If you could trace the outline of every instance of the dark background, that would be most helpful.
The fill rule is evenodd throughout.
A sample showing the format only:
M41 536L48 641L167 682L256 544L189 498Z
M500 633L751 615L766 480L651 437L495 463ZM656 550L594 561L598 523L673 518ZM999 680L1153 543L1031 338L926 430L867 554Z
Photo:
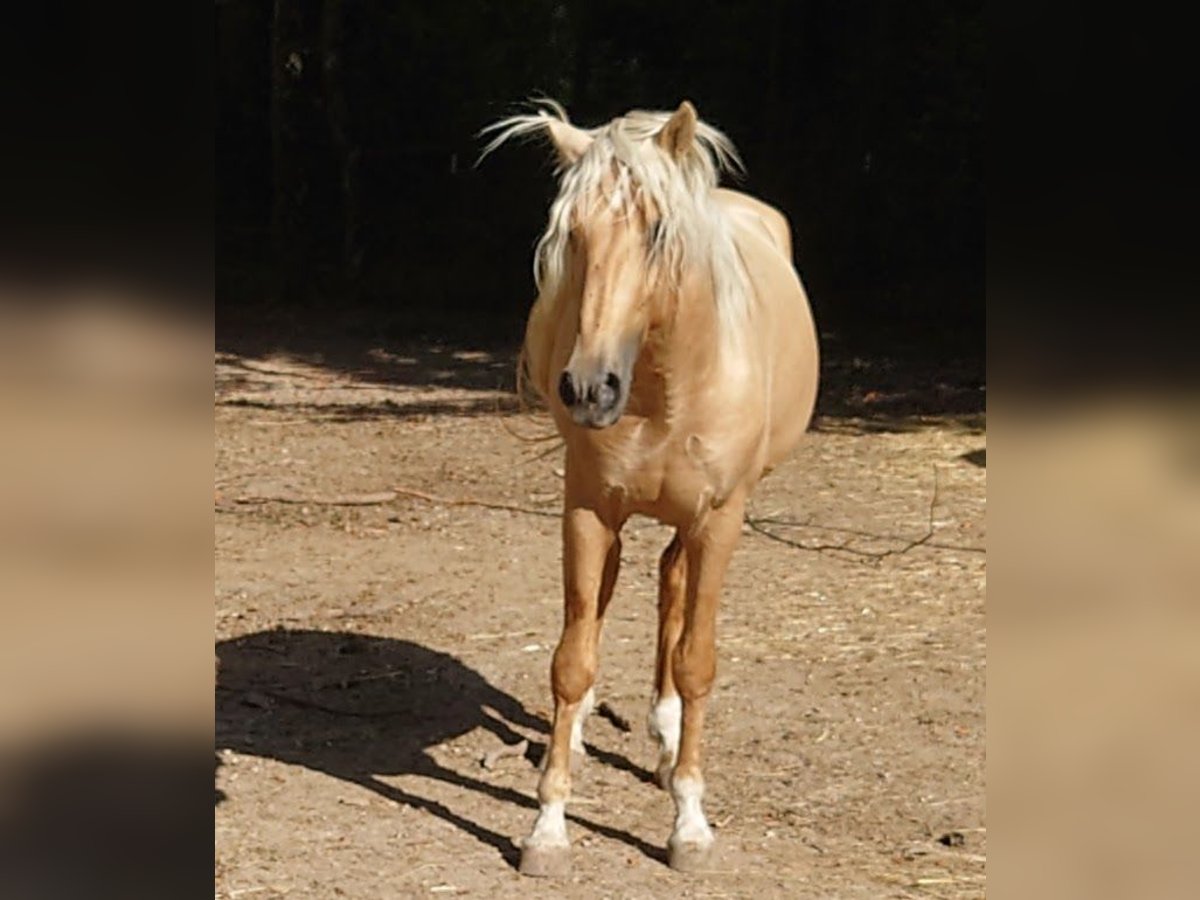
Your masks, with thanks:
M919 358L935 371L941 359L982 382L984 345L983 34L982 3L930 0L902 4L856 0L765 0L761 2L532 0L431 2L315 0L226 0L217 4L216 184L218 338L244 334L269 321L272 334L365 335L388 341L438 339L515 345L534 294L530 258L554 188L548 153L540 147L507 147L474 168L482 143L476 133L532 94L559 98L577 124L597 125L631 108L673 108L685 97L736 141L748 168L742 188L783 209L793 224L798 266L809 290L829 358L855 353Z

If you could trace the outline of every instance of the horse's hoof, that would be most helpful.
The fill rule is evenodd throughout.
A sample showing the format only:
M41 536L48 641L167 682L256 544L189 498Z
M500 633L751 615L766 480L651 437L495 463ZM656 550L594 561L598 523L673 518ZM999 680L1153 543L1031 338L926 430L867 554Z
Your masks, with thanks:
M572 749L570 753L569 768L571 775L576 776L580 774L585 767L587 759L586 751Z
M519 872L524 875L534 877L561 878L566 877L570 871L570 849L566 846L547 846L525 845L522 849L519 867Z
M669 845L668 864L674 870L685 873L698 873L707 869L712 847L712 843L704 844L692 842L681 843Z

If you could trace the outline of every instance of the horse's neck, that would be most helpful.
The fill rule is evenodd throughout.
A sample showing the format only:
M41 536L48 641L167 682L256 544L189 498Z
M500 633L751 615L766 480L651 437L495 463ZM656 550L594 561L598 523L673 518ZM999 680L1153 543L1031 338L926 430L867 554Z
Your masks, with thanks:
M701 392L706 382L716 377L719 364L717 317L711 290L707 285L692 283L682 287L669 323L652 330L642 348L634 378L634 390L639 406L652 418L672 419L684 405Z

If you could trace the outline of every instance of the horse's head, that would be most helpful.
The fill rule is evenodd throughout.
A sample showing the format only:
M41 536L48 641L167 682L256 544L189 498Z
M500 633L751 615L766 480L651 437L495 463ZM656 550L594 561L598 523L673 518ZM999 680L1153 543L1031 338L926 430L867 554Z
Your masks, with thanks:
M648 331L664 323L673 291L665 290L663 247L664 212L661 193L645 189L621 158L602 155L596 161L599 173L580 172L579 185L573 184L572 169L568 169L560 198L567 196L570 204L565 251L568 274L562 314L576 327L571 352L556 380L557 396L576 424L594 428L609 427L620 418L628 402L634 366ZM640 146L632 142L621 148L625 157L636 154L642 167L673 165L675 155L693 146L697 119L694 107L686 100L651 140ZM564 164L577 167L591 146L592 136L563 122L550 133Z
M593 428L609 427L621 417L629 400L634 365L649 334L670 324L688 256L704 257L710 191L716 182L716 167L737 161L734 150L723 135L698 120L695 108L685 100L673 114L632 112L600 128L588 130L571 125L558 105L549 106L557 115L518 116L495 125L502 130L485 153L515 134L540 132L548 136L557 153L561 174L560 191L550 210L549 222L538 248L539 303L553 309L556 371L546 368L541 385L551 403L559 402L576 424Z

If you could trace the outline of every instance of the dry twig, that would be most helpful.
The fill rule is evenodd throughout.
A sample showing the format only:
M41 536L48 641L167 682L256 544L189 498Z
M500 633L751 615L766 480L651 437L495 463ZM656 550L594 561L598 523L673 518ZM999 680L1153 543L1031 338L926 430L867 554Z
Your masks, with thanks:
M816 552L840 551L861 558L865 561L878 565L885 558L905 554L920 546L983 553L986 548L935 543L931 541L935 533L933 516L938 499L940 486L937 467L933 466L934 479L933 490L929 504L927 529L921 536L904 542L903 546L881 551L864 550L849 545L856 535L886 540L889 536L879 535L849 529L827 528L823 526L783 521L778 519L745 517L745 523L756 533L775 541L800 549ZM763 523L807 527L846 532L851 535L838 544L819 543L815 544L803 543L786 538L763 527Z
M447 506L471 506L502 511L515 512L544 517L559 518L559 513L542 510L536 510L509 504L478 500L473 498L463 498L459 499L447 498L408 488L398 487L394 488L396 494L415 498L430 503Z
M284 493L265 495L245 495L234 499L237 504L258 504L272 502L301 505L334 505L353 506L376 505L390 502L396 498L397 491L381 491L377 492L357 494L311 495L307 496Z

